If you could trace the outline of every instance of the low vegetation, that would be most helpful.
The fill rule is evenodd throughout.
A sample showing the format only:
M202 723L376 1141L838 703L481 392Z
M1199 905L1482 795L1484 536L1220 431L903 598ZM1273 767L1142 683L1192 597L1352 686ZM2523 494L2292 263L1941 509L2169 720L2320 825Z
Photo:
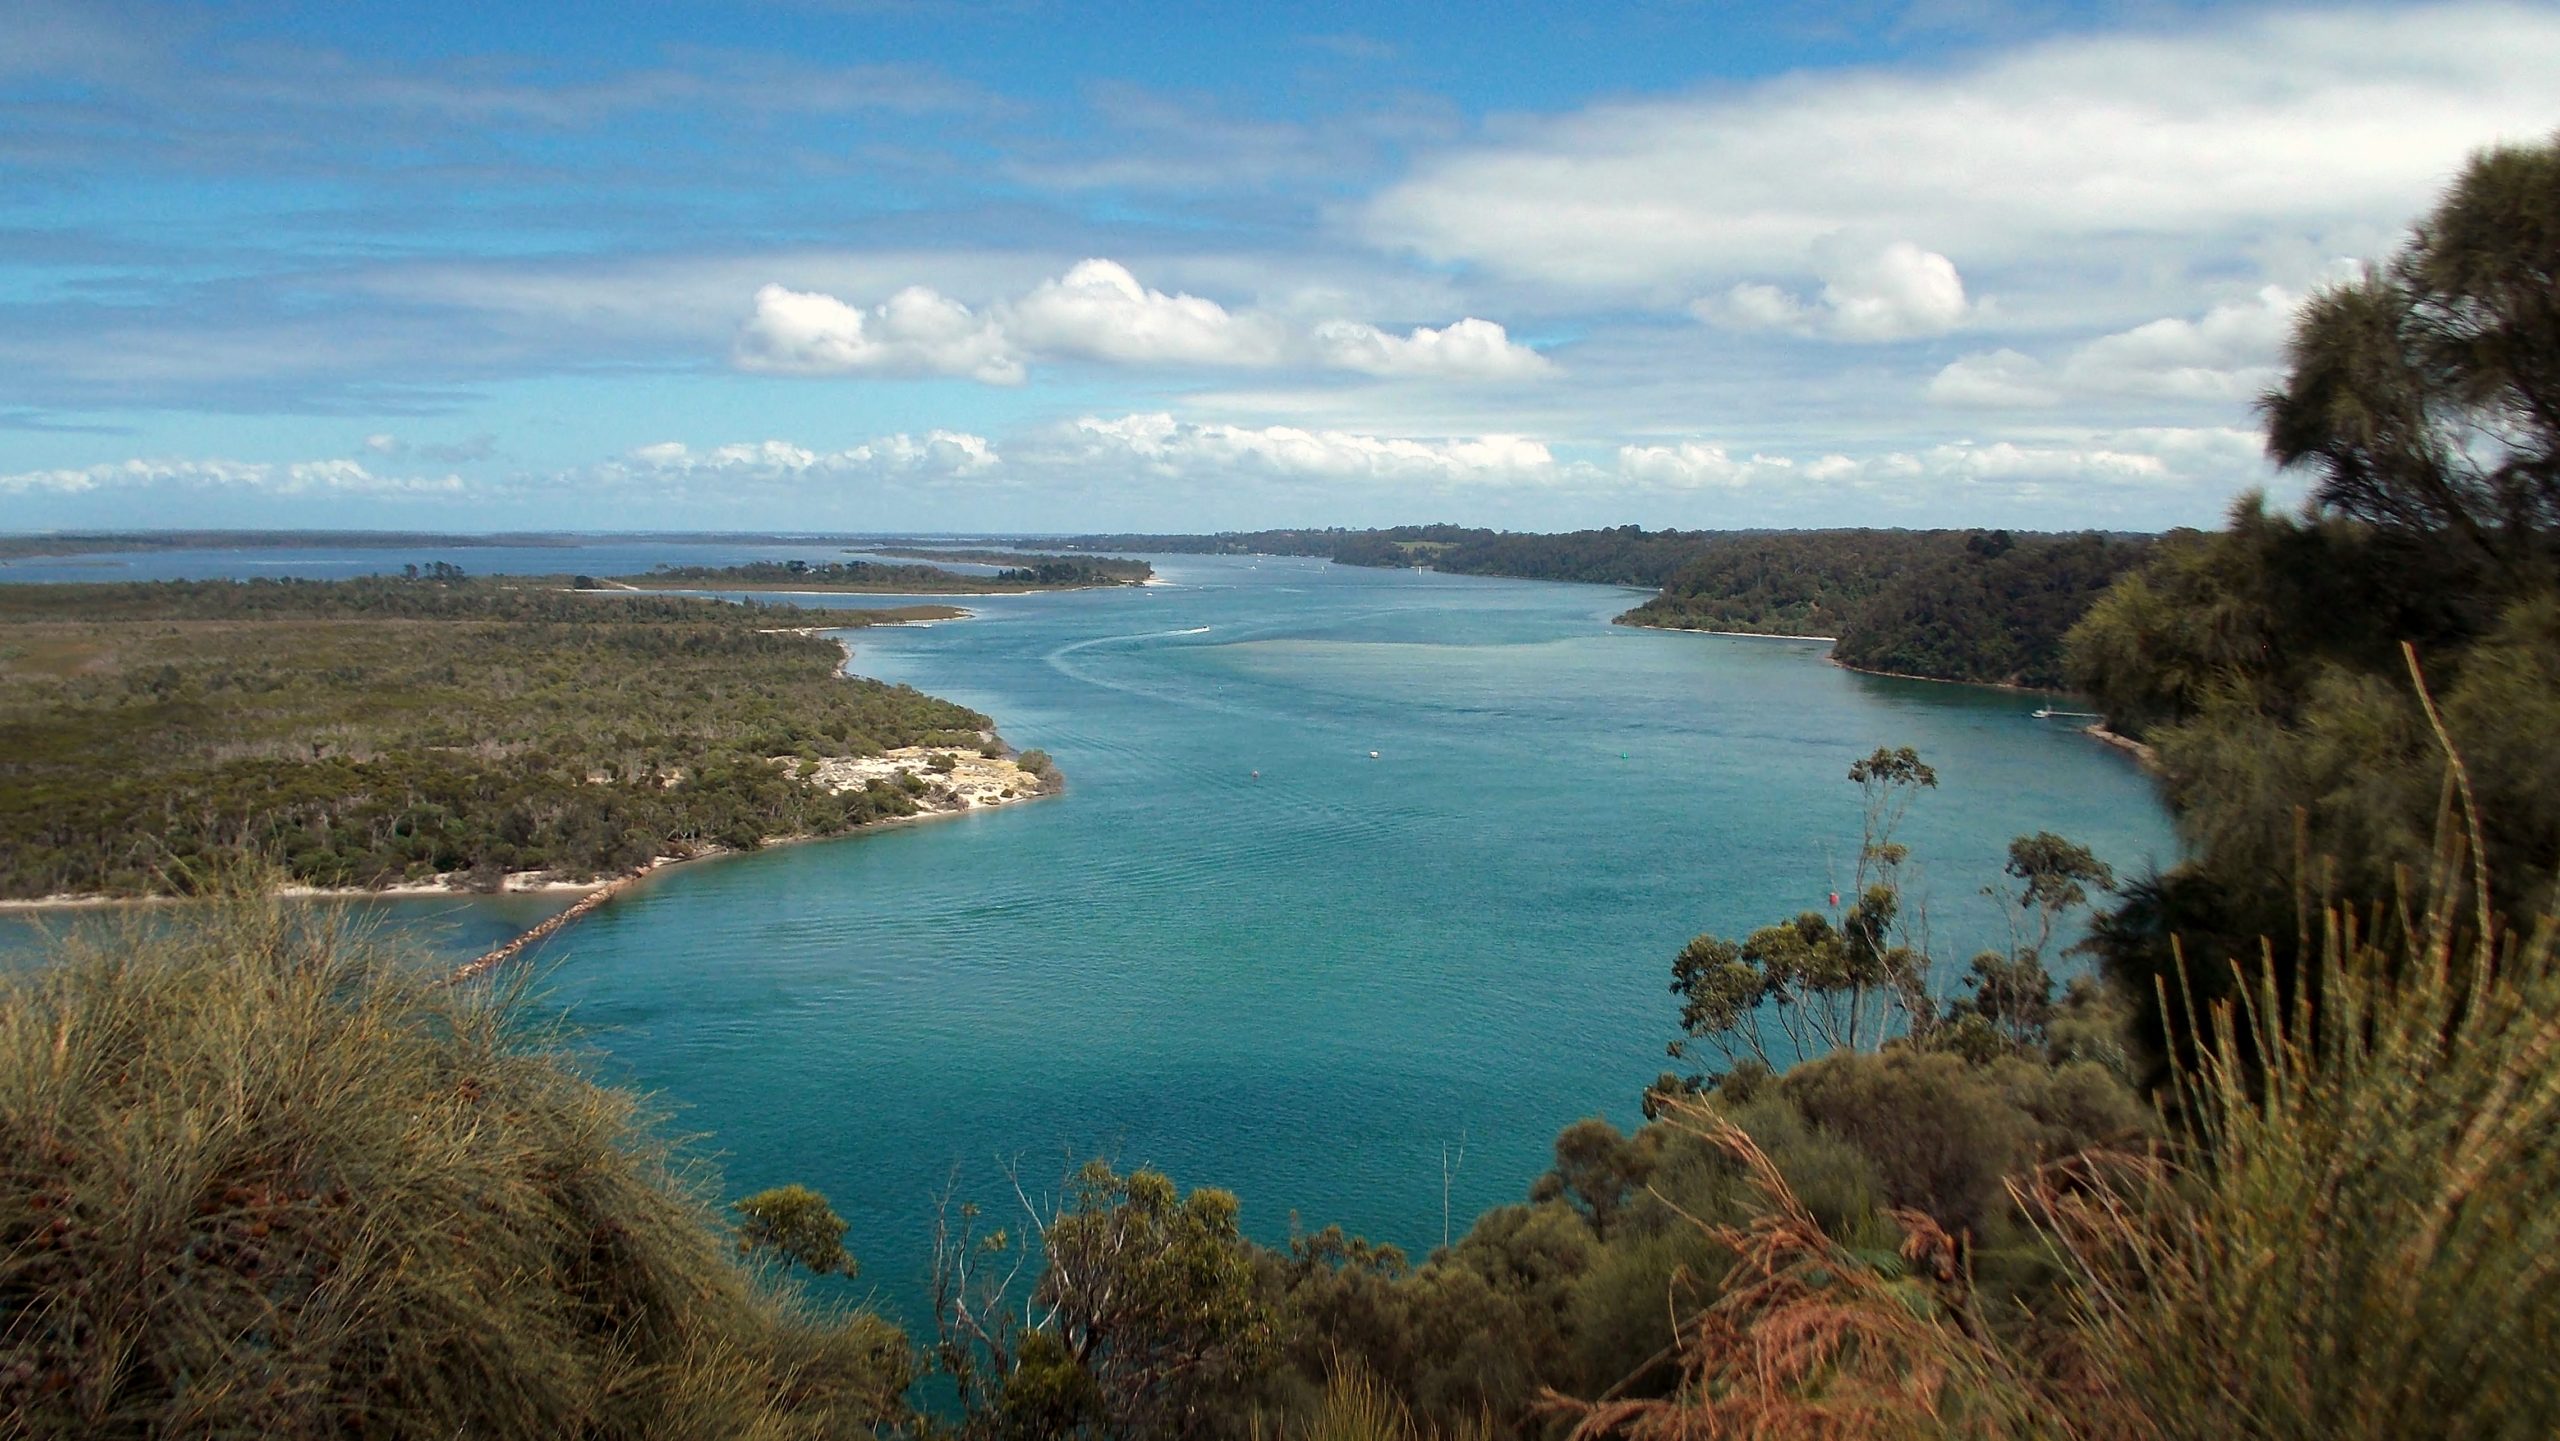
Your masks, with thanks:
M437 985L431 972L325 923L254 900L227 900L177 926L139 924L109 940L63 941L40 969L0 981L0 1428L11 1436L344 1438L774 1441L861 1436L903 1416L913 1357L900 1331L871 1314L820 1310L792 1298L765 1268L737 1260L698 1170L632 1096L585 1079L543 1026L484 988Z
M697 599L569 593L554 586L463 578L446 567L408 580L0 587L0 896L186 891L242 851L274 858L297 883L362 888L458 873L490 885L511 870L588 877L711 846L749 848L772 836L831 833L916 810L914 795L891 782L838 793L800 779L791 760L867 755L902 745L987 743L988 718L910 689L841 675L842 648L810 628L851 628L954 611L769 611Z
M62 956L0 997L0 1395L21 1429L69 1434L816 1435L889 1425L969 1438L1963 1438L1967 1441L2373 1441L2547 1437L2559 1404L2560 945L2551 740L2560 679L2560 412L2560 144L2482 154L2394 263L2312 300L2270 411L2273 453L2313 479L2301 517L2244 504L2225 533L2164 541L2072 631L2068 655L2116 720L2155 742L2194 857L2167 875L2120 877L2062 836L2020 836L2003 871L2015 931L1946 990L1896 833L1938 775L1908 748L1852 763L1866 822L1847 904L1691 942L1667 961L1680 1061L1645 1094L1643 1127L1575 1122L1531 1190L1420 1260L1330 1227L1266 1247L1243 1234L1235 1195L1093 1163L1016 1228L959 1204L936 1232L934 1362L959 1407L927 1418L895 1410L910 1354L876 1319L796 1313L734 1266L727 1248L842 1271L842 1223L817 1195L789 1187L748 1199L726 1237L622 1099L582 1082L487 999L355 965L267 913ZM2087 909L2101 976L2058 986L2055 946ZM20 647L13 668L75 676L87 651ZM387 606L468 608L442 581ZM1963 566L1987 573L2015 552L1967 542ZM1462 539L1397 537L1410 554Z

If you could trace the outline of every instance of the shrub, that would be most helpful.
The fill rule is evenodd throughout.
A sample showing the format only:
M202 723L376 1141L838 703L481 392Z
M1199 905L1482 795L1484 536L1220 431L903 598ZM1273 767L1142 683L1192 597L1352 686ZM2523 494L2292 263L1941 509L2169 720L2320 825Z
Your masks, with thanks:
M271 904L230 900L214 912L56 944L45 968L7 980L0 997L0 1410L13 1434L93 1436L787 1438L849 1435L898 1417L912 1362L900 1332L869 1314L817 1316L739 1267L685 1158L669 1150L633 1096L589 1082L563 1060L556 1037L483 988L442 985L414 959Z

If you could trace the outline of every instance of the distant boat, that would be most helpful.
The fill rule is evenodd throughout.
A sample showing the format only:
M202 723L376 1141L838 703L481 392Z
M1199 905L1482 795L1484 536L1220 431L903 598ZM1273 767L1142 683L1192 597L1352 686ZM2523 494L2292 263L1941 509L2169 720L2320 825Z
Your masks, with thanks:
M1376 750L1369 751L1369 758L1374 760L1380 758L1380 752Z
M2061 718L2098 720L2104 718L2097 713L2078 712L2066 711L2047 707L2031 712L2031 718L2040 719Z

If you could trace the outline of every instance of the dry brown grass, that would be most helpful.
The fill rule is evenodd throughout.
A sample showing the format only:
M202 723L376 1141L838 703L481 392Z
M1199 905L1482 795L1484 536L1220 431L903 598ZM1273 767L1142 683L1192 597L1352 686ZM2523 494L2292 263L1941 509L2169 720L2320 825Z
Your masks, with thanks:
M630 1095L592 1084L562 1059L556 1040L487 989L436 985L434 971L292 910L241 900L175 925L158 915L107 941L70 942L0 994L0 1434L79 1437L787 1438L860 1435L899 1409L911 1366L902 1336L876 1318L806 1313L737 1266L699 1182Z

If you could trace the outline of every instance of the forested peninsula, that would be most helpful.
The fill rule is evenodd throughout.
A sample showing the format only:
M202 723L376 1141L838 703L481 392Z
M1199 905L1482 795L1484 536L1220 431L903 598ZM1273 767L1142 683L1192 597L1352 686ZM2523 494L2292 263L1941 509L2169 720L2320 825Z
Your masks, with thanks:
M904 687L841 674L845 648L822 632L964 615L947 605L874 610L770 609L696 598L572 592L563 580L470 578L439 565L421 575L328 582L280 580L0 586L0 898L188 893L242 854L266 858L298 885L364 889L435 880L493 889L514 873L577 881L711 849L744 849L1047 787L1054 775L1036 751L1014 764L987 716ZM966 757L1020 772L987 786Z

